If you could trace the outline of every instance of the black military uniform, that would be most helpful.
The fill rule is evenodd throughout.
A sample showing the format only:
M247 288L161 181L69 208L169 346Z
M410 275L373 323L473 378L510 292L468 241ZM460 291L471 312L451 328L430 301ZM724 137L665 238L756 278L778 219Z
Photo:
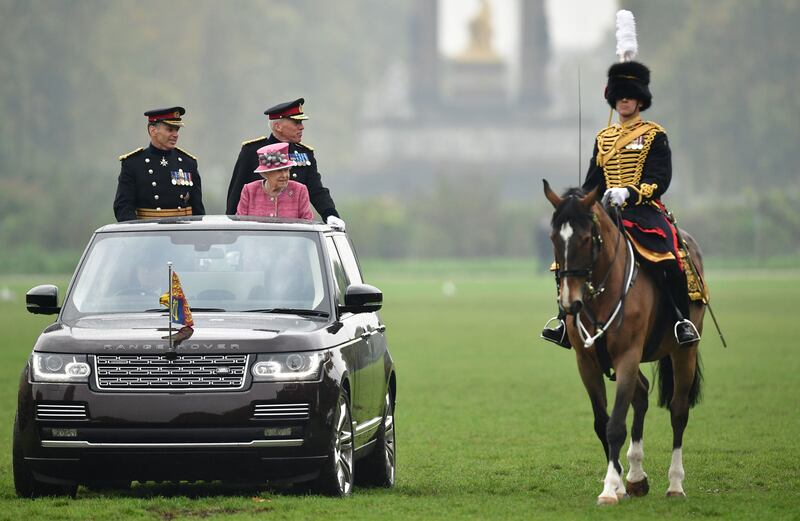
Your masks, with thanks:
M121 168L114 204L114 212L118 221L124 221L149 218L205 214L202 198L201 180L196 158L178 147L171 150L162 150L151 144L146 148L139 148L119 157ZM166 108L146 112L149 124L160 123L176 126L183 126L180 116L186 112L180 107Z
M318 170L313 148L303 143L289 143L289 157L297 164L291 168L291 180L304 184L308 188L310 201L325 223L329 216L340 217L328 189L322 183L320 174ZM256 151L260 148L267 145L280 142L273 134L243 142L241 150L236 162L228 189L226 211L227 215L235 215L242 189L245 184L262 179L260 175L253 172L259 165ZM300 120L309 119L303 112L302 105L305 99L301 98L294 101L280 104L268 109L264 112L271 120L285 118Z

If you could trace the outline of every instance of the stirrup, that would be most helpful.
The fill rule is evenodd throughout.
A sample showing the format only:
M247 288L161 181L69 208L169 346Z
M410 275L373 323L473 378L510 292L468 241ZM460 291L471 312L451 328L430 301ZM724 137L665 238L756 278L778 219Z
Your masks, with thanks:
M556 316L548 320L543 329L540 335L540 338L556 344L567 349L572 348L566 333L566 325L563 319ZM553 322L557 323L555 327L549 327Z
M674 326L674 336L676 340L680 345L689 344L700 340L700 336L695 326L692 322L687 319L683 319L676 322ZM690 331L682 330L690 335L690 337L686 337L681 340L679 337L678 333L679 326L684 324L688 324Z

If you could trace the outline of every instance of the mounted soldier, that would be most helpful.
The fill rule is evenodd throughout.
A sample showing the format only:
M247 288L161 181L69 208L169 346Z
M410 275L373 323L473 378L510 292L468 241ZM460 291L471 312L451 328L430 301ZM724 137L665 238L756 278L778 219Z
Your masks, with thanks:
M634 60L613 64L609 69L605 97L608 103L619 114L619 123L607 127L598 132L588 172L582 188L587 193L599 187L604 206L614 205L621 208L623 226L640 258L660 268L675 316L674 333L678 344L689 344L700 340L699 333L689 318L689 299L687 285L687 271L692 280L693 289L697 292L698 281L687 259L682 259L679 236L671 217L660 199L669 187L672 177L671 153L665 129L656 123L643 120L640 113L651 106L652 96L649 89L650 70L644 65ZM541 337L570 349L564 321L566 313L559 305L559 315L547 322ZM556 280L561 279L556 266ZM555 321L556 327L549 327Z

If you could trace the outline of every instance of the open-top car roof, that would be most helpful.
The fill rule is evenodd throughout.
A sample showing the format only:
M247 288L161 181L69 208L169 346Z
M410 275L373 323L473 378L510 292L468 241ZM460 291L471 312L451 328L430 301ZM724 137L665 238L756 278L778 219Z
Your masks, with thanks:
M205 216L171 217L167 218L130 221L105 225L97 229L96 232L119 232L188 229L198 230L205 229L228 230L274 230L297 231L314 231L319 232L332 231L331 227L323 223L304 220L245 216L207 215Z

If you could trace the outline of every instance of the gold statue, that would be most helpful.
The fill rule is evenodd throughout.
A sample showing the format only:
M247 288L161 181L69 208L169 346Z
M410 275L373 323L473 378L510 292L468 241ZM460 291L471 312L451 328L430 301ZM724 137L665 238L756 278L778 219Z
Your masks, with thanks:
M470 41L467 48L459 57L459 60L473 62L499 62L500 58L492 47L491 39L492 37L492 17L489 0L481 0L481 5L477 14L469 23Z

